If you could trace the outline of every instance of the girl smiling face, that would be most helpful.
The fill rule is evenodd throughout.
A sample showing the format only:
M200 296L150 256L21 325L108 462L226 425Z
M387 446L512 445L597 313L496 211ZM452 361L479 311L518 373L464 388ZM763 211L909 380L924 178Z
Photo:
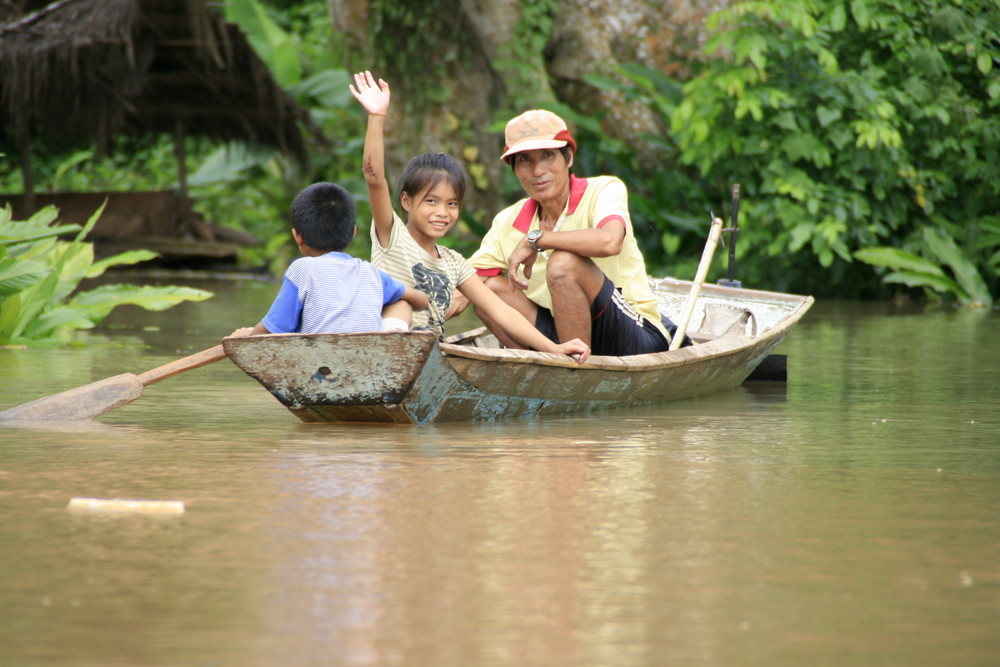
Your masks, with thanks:
M400 200L402 207L407 214L407 227L411 235L418 244L433 255L437 254L434 247L438 239L444 236L457 222L460 214L461 200L455 188L445 176L432 182L425 188L414 196L406 192L402 192Z

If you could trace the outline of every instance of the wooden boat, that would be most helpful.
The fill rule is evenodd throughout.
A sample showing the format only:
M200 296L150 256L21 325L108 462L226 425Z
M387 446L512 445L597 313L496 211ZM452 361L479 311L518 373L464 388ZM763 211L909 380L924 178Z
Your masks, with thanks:
M423 423L455 421L491 421L509 418L588 411L669 401L714 393L739 386L777 346L812 305L813 297L728 287L704 285L696 302L688 332L695 344L672 351L624 357L592 357L582 365L563 355L502 348L484 327L448 338L444 342L427 332L382 332L347 334L281 334L225 339L222 344L231 361L260 383L303 422L366 422ZM677 322L686 306L691 282L668 279L651 279L651 284L660 301L660 312Z

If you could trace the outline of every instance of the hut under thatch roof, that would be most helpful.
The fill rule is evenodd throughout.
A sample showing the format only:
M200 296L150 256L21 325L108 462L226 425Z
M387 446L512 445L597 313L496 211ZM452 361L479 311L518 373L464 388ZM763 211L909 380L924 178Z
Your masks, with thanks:
M201 0L0 0L0 140L22 154L22 168L32 140L43 135L56 141L88 141L103 151L115 135L144 136L153 135L198 136L221 142L234 141L275 148L305 163L308 155L299 125L308 121L307 113L278 85L238 28Z
M184 167L184 137L193 136L220 143L234 141L278 150L305 165L308 160L302 127L310 127L307 113L279 86L239 29L203 0L0 0L0 153L19 154L25 195L0 198L25 213L34 212L36 202L77 209L88 193L36 194L32 168L32 142L43 138L57 145L95 144L99 154L104 154L115 136L150 137L166 134L175 137L180 188L177 193L150 193L140 198L109 192L110 202L95 232L119 239L131 233L149 236L174 224L177 237L189 236L194 246L212 232L191 213ZM166 195L173 199L167 221L154 219ZM142 226L135 225L135 207L149 201ZM201 231L192 237L188 229Z

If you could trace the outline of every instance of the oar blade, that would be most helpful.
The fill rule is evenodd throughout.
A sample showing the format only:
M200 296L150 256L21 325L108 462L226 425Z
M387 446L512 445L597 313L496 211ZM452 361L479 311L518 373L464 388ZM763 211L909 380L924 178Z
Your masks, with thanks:
M144 385L136 374L126 373L49 396L0 412L0 420L49 421L70 421L92 418L135 400L143 393Z

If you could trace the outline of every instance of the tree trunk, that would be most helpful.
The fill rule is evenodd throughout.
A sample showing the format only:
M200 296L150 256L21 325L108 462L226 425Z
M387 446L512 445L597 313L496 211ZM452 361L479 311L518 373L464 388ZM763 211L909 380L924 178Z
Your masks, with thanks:
M369 69L392 85L393 103L387 128L387 167L393 180L410 157L424 152L443 151L459 158L472 178L462 212L488 225L496 212L506 204L501 189L506 165L500 161L505 121L523 110L558 102L586 115L603 116L603 132L638 149L642 160L659 159L644 153L643 132L664 132L649 109L635 103L627 103L616 93L596 88L582 78L589 73L614 76L614 65L636 61L683 80L687 74L686 67L703 40L703 17L730 2L725 0L697 3L693 0L537 0L531 3L515 0L424 0L424 21L416 10L402 18L386 16L385 4L366 0L328 0L333 29L347 41L350 71Z

